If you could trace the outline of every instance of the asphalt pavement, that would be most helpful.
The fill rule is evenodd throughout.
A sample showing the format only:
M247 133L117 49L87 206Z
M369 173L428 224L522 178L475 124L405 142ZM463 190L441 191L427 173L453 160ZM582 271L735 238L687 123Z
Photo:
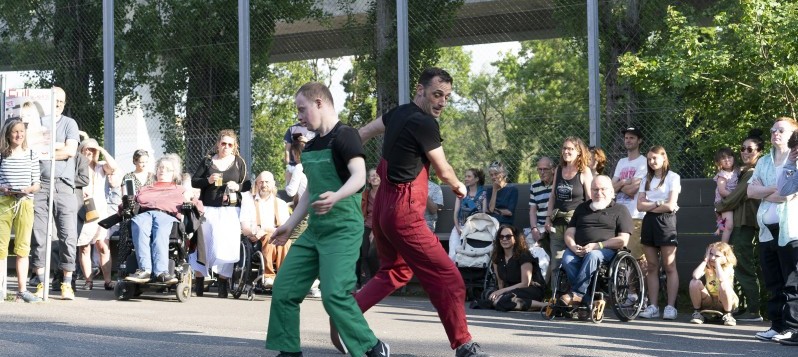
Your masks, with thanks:
M0 356L276 356L277 352L264 350L270 302L269 295L257 295L253 301L217 298L213 291L201 298L193 297L184 303L178 302L174 295L149 292L132 301L116 301L113 292L102 290L102 284L95 284L101 290L78 291L76 301L62 301L57 294L46 303L0 302ZM674 321L640 319L625 323L613 318L612 313L600 324L568 320L545 321L538 312L503 312L467 309L470 332L485 350L497 357L562 356L798 356L798 348L755 340L754 333L768 328L768 323L752 323L729 327L715 324L693 325L688 323L689 314L683 313ZM365 314L376 336L390 344L393 357L416 356L435 357L454 356L434 309L424 297L391 296ZM341 356L328 341L328 320L320 299L309 298L302 304L301 323L302 347L305 356Z

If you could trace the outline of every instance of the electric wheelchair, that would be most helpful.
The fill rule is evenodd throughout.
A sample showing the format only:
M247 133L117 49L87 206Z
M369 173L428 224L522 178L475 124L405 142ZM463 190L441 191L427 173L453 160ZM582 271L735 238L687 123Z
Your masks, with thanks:
M541 310L543 317L548 320L552 320L558 317L577 318L589 320L595 323L601 323L605 315L605 308L608 303L618 319L625 322L635 319L642 310L645 293L644 277L638 262L626 249L618 251L613 259L609 262L603 262L592 275L586 296L594 296L588 305L566 306L559 303L559 297L570 292L570 283L564 269L560 265L553 294L547 307Z
M119 215L113 215L101 221L100 225L108 229L116 224L120 224L117 257L119 264L117 279L114 290L115 297L120 300L127 300L141 295L146 287L158 291L174 291L177 298L180 302L185 302L191 297L193 278L193 271L188 262L191 237L196 231L201 229L201 214L192 203L184 203L181 209L183 216L183 220L174 223L169 238L168 254L169 264L169 273L174 275L178 280L178 284L170 284L159 282L154 279L146 283L136 283L124 280L127 276L134 273L138 267L134 246L132 241L131 224L132 218L139 213L139 207L131 196L123 196L122 210Z

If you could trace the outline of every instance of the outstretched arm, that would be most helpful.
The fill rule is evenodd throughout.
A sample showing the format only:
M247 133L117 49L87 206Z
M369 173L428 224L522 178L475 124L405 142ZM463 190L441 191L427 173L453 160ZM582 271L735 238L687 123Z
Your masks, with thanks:
M382 115L370 123L363 127L358 130L362 143L365 144L369 140L374 137L383 134L385 131L385 126L382 119Z

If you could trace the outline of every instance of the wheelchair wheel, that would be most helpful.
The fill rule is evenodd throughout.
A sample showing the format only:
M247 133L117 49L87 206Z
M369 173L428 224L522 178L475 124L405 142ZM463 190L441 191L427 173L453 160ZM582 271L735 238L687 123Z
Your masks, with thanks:
M604 316L605 300L596 300L593 304L593 308L590 315L590 320L594 323L602 323Z
M266 287L263 283L264 279L264 271L265 261L263 255L261 251L255 251L252 257L252 261L253 265L257 265L258 266L251 269L255 269L254 276L251 276L250 280L253 285L260 285L265 291Z
M191 282L185 282L185 281L177 284L176 289L176 296L179 302L185 302L189 300L191 296L192 289L190 288L192 287Z
M251 259L253 247L246 237L241 239L240 246L240 260L234 264L234 268L232 276L230 279L230 291L234 299L238 299L244 292L246 286L250 281L249 277L251 269Z
M130 284L123 281L118 281L114 288L114 293L117 299L122 301L126 301L131 299L135 295L136 288L135 284Z
M613 311L620 320L625 322L635 319L642 310L645 291L644 277L641 269L636 259L627 252L619 252L615 259L611 262L610 271L609 292Z
M549 298L548 304L545 308L541 309L541 314L544 319L549 320L553 320L555 317L555 306L554 306L556 302L554 298L550 299Z

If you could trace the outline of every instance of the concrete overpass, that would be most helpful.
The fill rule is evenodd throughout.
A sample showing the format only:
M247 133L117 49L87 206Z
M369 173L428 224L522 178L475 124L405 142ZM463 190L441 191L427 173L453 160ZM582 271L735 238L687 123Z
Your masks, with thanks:
M439 40L444 47L501 42L532 40L554 38L560 36L553 13L558 6L553 0L467 0L458 12L452 29ZM347 27L346 24L350 19L342 9L336 7L337 0L324 0L321 6L326 13L332 14L331 18L323 24L317 21L306 21L290 23L277 23L275 37L271 51L270 61L283 62L306 59L334 57L352 55L356 53L355 39L369 32L366 25L369 0L356 1L350 18L356 24ZM715 2L714 0L684 0L692 5L703 8ZM586 18L574 18L573 21L586 21ZM575 0L573 4L579 4L579 0ZM414 26L410 18L410 27Z

